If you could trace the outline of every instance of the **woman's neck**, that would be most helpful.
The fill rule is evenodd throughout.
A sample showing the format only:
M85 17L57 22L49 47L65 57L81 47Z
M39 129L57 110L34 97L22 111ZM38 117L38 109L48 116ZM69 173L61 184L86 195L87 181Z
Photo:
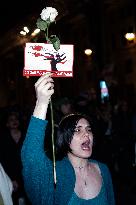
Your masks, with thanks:
M17 143L18 143L21 137L21 131L18 129L12 129L11 131L10 129L11 136L13 140Z
M88 163L89 165L88 159L80 158L76 156L72 155L74 154L68 153L68 157L74 169L78 171L79 169L79 171L84 170L88 168Z
M13 128L15 129L10 129L10 130L11 135L15 136L13 135L18 135L20 132L21 131L17 128Z

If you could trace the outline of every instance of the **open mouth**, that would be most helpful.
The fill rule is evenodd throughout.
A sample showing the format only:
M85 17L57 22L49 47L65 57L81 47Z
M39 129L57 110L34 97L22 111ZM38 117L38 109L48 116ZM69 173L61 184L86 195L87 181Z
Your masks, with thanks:
M81 145L82 150L86 151L90 151L91 147L90 146L90 140L86 140L88 141L83 142Z

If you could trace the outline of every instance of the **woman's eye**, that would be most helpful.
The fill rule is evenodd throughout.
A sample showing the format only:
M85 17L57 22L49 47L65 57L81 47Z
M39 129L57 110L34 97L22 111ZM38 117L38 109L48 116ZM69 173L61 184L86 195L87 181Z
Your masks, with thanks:
M91 128L90 128L86 131L91 132L92 132Z
M81 130L77 128L77 129L74 130L75 132L79 132Z

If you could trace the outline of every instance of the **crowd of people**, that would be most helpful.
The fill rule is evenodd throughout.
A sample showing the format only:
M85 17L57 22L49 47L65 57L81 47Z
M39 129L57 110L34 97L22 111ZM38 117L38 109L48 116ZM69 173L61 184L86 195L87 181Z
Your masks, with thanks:
M72 98L64 97L60 97L56 99L52 97L53 109L55 142L57 147L56 157L58 157L60 164L57 161L57 177L56 192L54 192L53 177L51 174L52 147L51 136L51 111L49 105L51 96L54 91L52 78L39 78L36 84L36 91L37 101L41 100L41 95L44 99L40 105L36 104L32 117L29 112L27 118L23 116L23 112L15 107L2 110L1 120L0 149L0 161L2 168L8 177L11 188L8 192L12 199L14 205L20 205L18 201L24 200L24 204L28 205L33 204L47 204L49 199L52 203L61 204L61 201L65 201L68 205L81 203L81 199L85 201L91 200L97 196L100 197L98 200L108 200L111 202L105 201L105 204L114 204L114 193L115 195L115 200L118 204L117 184L118 186L118 180L124 185L127 183L133 192L136 188L134 179L135 175L136 161L136 116L135 103L131 107L125 98L114 104L109 101L102 103L98 101L96 92L91 96L88 94ZM75 135L79 136L78 131L73 131L80 128L86 134L82 141L81 146L76 150L75 148L79 142L74 140ZM100 191L103 186L102 181L106 179L106 175L109 181L104 181L105 184L104 189L109 190L109 199L105 199L104 193L100 196ZM39 88L41 83L47 86L43 94L43 88ZM66 139L65 132L71 129L70 133ZM63 189L64 193L61 200L60 194ZM66 179L67 177L72 180L71 184ZM93 175L94 181L89 180ZM38 147L38 143L45 148ZM3 198L1 191L0 199ZM60 156L65 159L60 160ZM93 204L98 204L97 200ZM58 132L61 137L63 138L58 137ZM44 141L44 133L46 136ZM73 177L76 176L76 181ZM40 143L40 136L42 141ZM37 142L34 141L36 137ZM72 172L73 168L75 174ZM69 168L69 174L67 171ZM80 158L81 160L76 160Z

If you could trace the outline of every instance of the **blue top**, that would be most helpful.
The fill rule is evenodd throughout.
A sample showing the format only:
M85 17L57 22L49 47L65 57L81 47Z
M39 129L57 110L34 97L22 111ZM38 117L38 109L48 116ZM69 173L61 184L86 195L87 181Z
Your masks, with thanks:
M72 195L72 196L68 204L69 205L93 205L100 204L105 205L109 204L107 200L106 194L106 190L105 189L103 179L102 181L102 186L100 190L100 191L97 196L91 199L85 200L87 199L83 199L78 196L77 195L74 191ZM103 176L101 177L103 178Z
M23 175L26 192L32 204L33 205L89 205L87 204L94 205L115 205L113 189L111 177L108 167L104 164L94 160L94 163L97 163L100 169L103 181L101 189L98 195L94 198L89 200L81 199L76 195L74 191L75 183L76 179L74 170L70 162L66 156L62 161L57 161L56 164L57 180L56 189L54 189L53 168L52 162L46 155L44 148L44 142L45 134L47 123L47 121L36 118L32 116L30 121L25 140L24 141L21 153L22 162L23 166Z

